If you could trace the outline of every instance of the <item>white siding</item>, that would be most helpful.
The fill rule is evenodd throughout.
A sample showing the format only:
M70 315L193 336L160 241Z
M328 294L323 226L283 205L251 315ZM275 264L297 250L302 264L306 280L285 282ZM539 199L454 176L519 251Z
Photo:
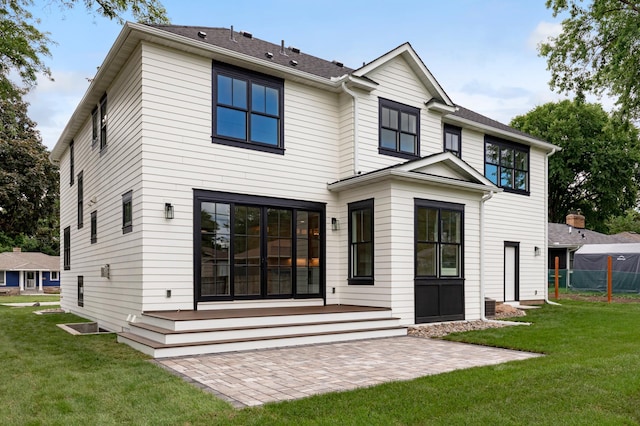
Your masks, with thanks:
M77 180L71 188L68 183L69 151L65 153L61 162L61 232L66 226L71 226L71 269L67 271L61 270L62 307L87 318L100 321L101 326L119 331L124 326L127 314L140 312L142 305L142 242L141 215L142 207L140 155L141 124L140 119L140 84L141 78L139 49L126 64L112 85L107 90L107 102L108 120L106 149L101 153L99 145L92 147L92 130L90 117L75 138L75 171L84 173L84 227L77 229ZM133 189L133 233L122 235L122 194ZM90 244L90 215L93 210L97 211L97 243ZM77 276L84 276L84 308L77 307ZM110 279L100 277L100 267L107 264L112 265ZM97 202L91 203L93 197Z

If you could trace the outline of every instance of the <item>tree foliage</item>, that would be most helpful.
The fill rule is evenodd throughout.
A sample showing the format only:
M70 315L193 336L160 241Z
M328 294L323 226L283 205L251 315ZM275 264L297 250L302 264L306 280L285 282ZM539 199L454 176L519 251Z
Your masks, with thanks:
M0 0L0 98L7 98L16 96L16 87L11 81L11 73L17 74L25 88L31 88L36 82L39 73L51 78L51 72L45 63L45 58L50 56L49 46L53 42L49 34L38 29L40 21L28 9L34 5L33 0ZM52 0L51 4L57 4L62 8L72 8L80 4L84 5L86 9L95 15L115 19L120 23L124 22L124 15L130 11L136 21L151 23L167 23L166 11L158 0Z
M590 93L601 95L607 93L617 98L617 104L624 119L640 119L640 5L634 0L598 0L582 3L582 0L547 0L545 5L553 11L554 16L568 12L569 17L563 21L561 34L540 46L540 53L547 58L548 68L552 72L551 87L563 92Z
M611 216L617 216L636 205L638 193L638 176L640 160L640 143L637 130L631 123L609 115L599 104L589 104L579 98L573 101L566 100L556 103L548 103L512 120L511 126L563 148L549 158L549 221L563 223L566 215L572 210L582 210L589 228L602 232L606 231L605 221Z
M10 98L0 98L0 233L4 239L4 244L31 239L43 247L55 248L58 240L58 200L59 196L57 167L50 163L46 147L42 144L39 133L35 129L35 123L28 118L27 111L28 104L23 101L21 91L15 87L10 91L17 94Z
M622 215L612 217L607 220L606 223L609 233L612 234L623 232L632 232L640 234L640 212L634 209L630 209Z

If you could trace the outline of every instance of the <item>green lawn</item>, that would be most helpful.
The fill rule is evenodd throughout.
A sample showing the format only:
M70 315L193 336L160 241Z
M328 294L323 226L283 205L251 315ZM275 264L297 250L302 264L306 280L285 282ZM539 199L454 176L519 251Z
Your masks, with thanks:
M146 357L124 345L117 344L113 335L73 336L55 327L56 323L77 322L81 319L69 314L32 315L35 308L10 308L0 306L0 424L58 424L62 425L111 424L159 425L250 424L396 425L409 424L551 424L640 424L640 304L614 304L562 301L563 306L550 306L530 311L523 320L533 322L531 327L510 327L463 334L451 337L456 340L542 352L548 356L529 360L460 371L403 382L390 383L370 388L241 410L237 410L147 361Z
M0 304L11 303L42 302L60 302L60 294L39 294L37 295L24 295L4 296L0 296Z

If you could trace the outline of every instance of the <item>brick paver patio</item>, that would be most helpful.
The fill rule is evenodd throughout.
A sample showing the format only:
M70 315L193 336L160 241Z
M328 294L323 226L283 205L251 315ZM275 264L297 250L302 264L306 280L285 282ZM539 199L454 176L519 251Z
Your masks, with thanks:
M159 359L156 362L238 407L253 406L270 402L302 398L316 394L348 390L375 385L385 382L404 380L461 369L527 359L541 355L532 353L408 336L337 343L175 358Z

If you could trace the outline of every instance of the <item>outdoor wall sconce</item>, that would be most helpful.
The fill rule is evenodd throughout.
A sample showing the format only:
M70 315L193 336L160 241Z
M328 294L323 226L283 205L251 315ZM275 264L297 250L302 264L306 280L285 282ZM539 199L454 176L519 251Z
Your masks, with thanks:
M534 248L534 256L539 256L541 255L541 251L540 247L536 246Z
M333 217L331 219L331 227L333 231L336 231L340 229L340 222L337 218Z
M165 218L168 219L173 219L174 217L174 208L172 204L170 203L165 203L165 210L164 208Z

